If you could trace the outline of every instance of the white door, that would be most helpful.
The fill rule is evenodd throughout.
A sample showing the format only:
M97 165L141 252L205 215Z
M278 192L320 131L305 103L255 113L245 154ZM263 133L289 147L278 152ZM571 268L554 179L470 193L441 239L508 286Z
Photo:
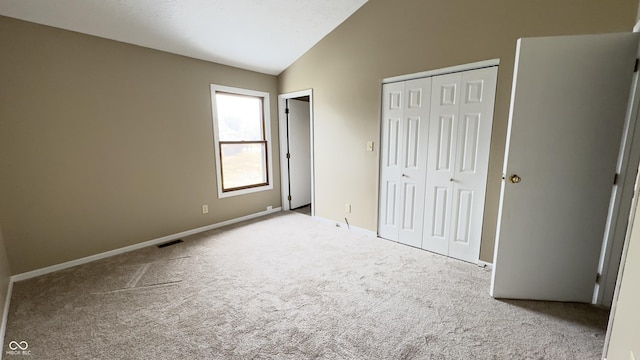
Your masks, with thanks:
M310 106L309 102L293 99L287 99L289 112L288 118L289 169L290 203L290 208L293 209L307 205L311 203L311 180L310 125Z
M382 134L380 192L379 236L413 246L420 247L422 238L423 206L424 193L429 119L429 107L431 88L431 77L403 82L383 85Z
M491 291L492 297L585 302L591 302L623 126L638 43L638 34L625 33L521 39L518 42L504 168L505 179L502 184Z
M431 106L425 206L424 234L422 248L431 251L474 263L478 261L481 239L494 104L497 74L497 66L433 77L433 84Z
M378 236L398 242L399 222L399 193L401 178L401 156L403 121L404 83L383 84L383 93L381 125L381 164L379 189L380 193L379 197Z
M497 77L497 67L462 72L460 108L456 145L456 152L453 182L453 204L451 230L451 236L449 244L449 256L474 263L478 262L480 250L488 169Z

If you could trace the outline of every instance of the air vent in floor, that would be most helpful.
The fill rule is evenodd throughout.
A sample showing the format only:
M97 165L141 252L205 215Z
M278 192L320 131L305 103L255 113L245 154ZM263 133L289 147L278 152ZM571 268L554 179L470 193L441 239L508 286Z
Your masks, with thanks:
M179 239L175 239L177 240L170 241L156 246L159 248L162 248L174 245L183 242L183 240Z

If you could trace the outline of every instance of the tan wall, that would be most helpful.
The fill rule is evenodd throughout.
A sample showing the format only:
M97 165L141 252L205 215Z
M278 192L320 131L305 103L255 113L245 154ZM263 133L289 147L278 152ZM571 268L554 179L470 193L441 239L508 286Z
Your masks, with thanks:
M520 37L607 32L630 31L633 27L638 5L637 0L598 1L556 0L527 1L495 0L482 1L418 0L371 0L349 19L280 75L280 93L309 88L314 89L316 215L338 221L347 216L352 225L372 230L377 228L379 154L365 151L367 140L379 141L379 127L381 82L383 78L435 69L496 58L500 59L495 116L492 140L481 254L481 260L492 262L501 177L516 41ZM344 203L352 203L352 214L344 214Z
M640 325L640 211L636 210L635 216L633 220L633 227L629 241L626 260L623 271L624 271L621 281L618 300L616 304L613 323L610 330L611 335L607 357L608 360L626 360L631 359L629 351L633 351L636 359L640 359L640 332L638 328Z
M211 106L209 84L214 83L271 92L272 143L277 144L277 77L233 68L85 35L7 18L0 17L0 205L6 248L13 275L19 273L266 210L266 206L280 207L279 165L273 161L275 190L221 200L217 199L212 132ZM201 204L209 204L210 214L201 214ZM275 145L273 156L278 159L278 149Z

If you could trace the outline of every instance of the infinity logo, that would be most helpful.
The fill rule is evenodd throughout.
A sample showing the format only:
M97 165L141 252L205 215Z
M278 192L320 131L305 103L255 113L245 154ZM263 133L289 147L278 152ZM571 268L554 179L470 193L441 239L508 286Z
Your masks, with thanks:
M11 341L9 344L9 348L12 350L18 350L18 349L22 350L26 350L28 347L29 346L27 342L25 341L18 342L14 341Z

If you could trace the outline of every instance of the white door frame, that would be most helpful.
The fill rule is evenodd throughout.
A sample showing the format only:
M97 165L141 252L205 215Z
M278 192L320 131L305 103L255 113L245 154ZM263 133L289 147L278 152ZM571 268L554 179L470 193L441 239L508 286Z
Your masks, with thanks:
M603 267L608 273L601 272L604 285L598 286L594 294L594 302L602 305L605 290L607 295L611 289L601 289L601 287L615 287L607 329L603 352L603 360L607 357L611 336L611 332L616 313L616 309L624 267L626 260L633 223L637 209L637 204L639 197L637 185L640 180L639 168L640 158L640 126L635 126L640 120L640 84L638 71L634 76L627 115L626 124L630 124L625 130L619 163L624 173L619 173L622 180L618 187L623 201L630 201L630 203L623 203L613 216L615 222L614 231L608 231L605 235L605 244L603 244L603 255L599 266ZM612 261L611 247L621 247L620 262ZM640 32L640 20L634 25L633 32ZM609 241L613 242L612 246L607 246ZM603 304L607 303L606 297ZM617 268L614 263L618 263Z
M392 77L382 79L382 84L385 84L410 80L441 75L452 73L478 69L482 68L495 66L499 66L500 62L500 59L491 59L482 61L454 66L450 67L432 70L416 73L403 75Z
M633 76L631 93L628 105L618 161L616 167L618 178L617 183L612 190L610 205L598 269L600 280L596 285L594 292L593 304L612 307L614 292L618 278L618 273L621 263L621 256L625 240L631 207L631 202L634 195L634 188L638 166L640 162L640 126L636 126L640 118L640 83L638 79L639 73L635 72Z
M310 128L311 180L311 216L315 216L315 197L314 174L314 126L313 103L313 89L308 89L295 92L282 94L278 96L279 137L280 141L280 157L281 179L282 210L286 211L290 210L290 203L288 197L289 181L287 155L287 115L285 112L287 100L300 97L309 96L310 102Z

